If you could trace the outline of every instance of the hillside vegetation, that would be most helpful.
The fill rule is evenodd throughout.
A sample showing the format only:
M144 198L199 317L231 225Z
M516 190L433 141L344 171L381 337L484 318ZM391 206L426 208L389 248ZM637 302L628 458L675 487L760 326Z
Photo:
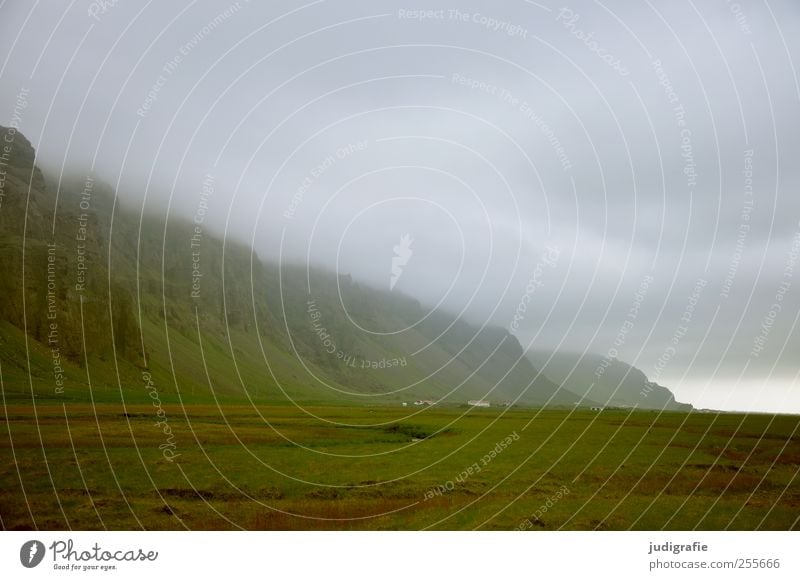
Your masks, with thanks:
M220 239L191 221L145 214L126 206L111 188L92 176L46 179L35 163L35 152L23 135L15 133L0 215L0 265L3 269L0 331L2 372L10 396L85 400L90 395L102 398L146 398L141 374L148 372L162 396L213 397L280 402L291 400L345 403L381 403L429 399L462 403L481 397L500 404L573 405L579 398L545 378L528 362L516 338L503 329L473 326L444 312L430 312L413 299L394 292L379 291L353 281L348 275L262 261L254 251L234 241Z

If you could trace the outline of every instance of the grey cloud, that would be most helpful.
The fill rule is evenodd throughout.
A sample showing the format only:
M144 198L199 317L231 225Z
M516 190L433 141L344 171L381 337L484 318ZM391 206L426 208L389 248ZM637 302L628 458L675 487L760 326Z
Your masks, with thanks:
M789 0L762 5L678 2L671 4L576 1L563 5L521 2L458 2L464 20L450 16L454 4L425 2L424 9L442 10L426 20L399 17L399 11L424 8L387 2L319 2L305 8L289 2L141 6L121 1L93 19L82 1L65 14L51 7L3 6L0 45L8 58L0 74L0 120L8 122L21 87L31 91L20 124L50 171L91 167L110 184L119 180L126 203L140 204L149 182L147 207L163 211L170 194L172 213L191 217L196 208L203 175L211 172L217 181L208 225L254 244L260 255L276 259L282 237L285 257L336 267L383 289L393 248L402 234L414 236L414 254L397 289L480 321L508 326L547 245L560 249L557 265L546 268L517 334L524 345L605 353L613 344L643 277L655 277L636 321L618 355L650 373L671 343L697 279L708 281L688 328L658 379L690 400L711 380L711 402L745 401L747 393L718 386L736 382L781 282L800 218L797 117L800 100L794 62L799 49L791 31L800 9ZM791 326L800 303L797 288L790 289L763 353L751 360L746 385L774 371L781 379L753 407L773 409L791 384L797 362L778 352L796 352L800 345ZM753 210L744 219L746 150L752 157Z

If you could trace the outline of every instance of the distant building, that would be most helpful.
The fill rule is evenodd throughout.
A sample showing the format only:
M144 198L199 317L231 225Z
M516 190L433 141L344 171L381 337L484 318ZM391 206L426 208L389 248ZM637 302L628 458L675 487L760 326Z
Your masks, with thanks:
M418 400L414 402L414 405L420 406L421 405L426 405L430 406L436 404L436 402L432 400Z
M468 400L468 405L475 407L490 407L490 402L485 400Z

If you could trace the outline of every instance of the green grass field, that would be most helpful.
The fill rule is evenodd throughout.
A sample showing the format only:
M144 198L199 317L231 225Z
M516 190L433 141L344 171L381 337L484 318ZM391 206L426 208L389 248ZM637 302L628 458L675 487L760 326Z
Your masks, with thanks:
M800 511L800 417L789 416L608 411L571 413L557 410L394 407L264 406L165 403L160 427L156 407L143 401L123 408L119 403L45 402L34 406L5 398L0 427L0 511L3 529L354 529L379 530L460 529L507 530L738 529L798 530Z

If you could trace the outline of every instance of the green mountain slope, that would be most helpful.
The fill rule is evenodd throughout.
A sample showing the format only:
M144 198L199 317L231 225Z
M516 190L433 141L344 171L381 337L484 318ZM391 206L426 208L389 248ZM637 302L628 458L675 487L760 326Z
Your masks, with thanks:
M524 355L517 339L501 328L476 327L441 311L429 312L413 298L369 288L339 274L293 265L278 265L261 261L251 249L230 240L221 240L193 222L137 213L115 199L114 190L90 176L62 179L58 192L36 166L34 149L18 132L2 167L6 172L0 216L0 256L2 300L0 307L0 361L6 396L64 399L145 399L151 391L144 387L151 382L164 398L244 400L279 403L288 401L373 404L426 399L463 403L472 398L531 405L572 405L579 398L540 375Z
M565 388L579 396L596 401L601 405L633 407L648 409L686 411L691 411L693 405L677 402L669 389L650 381L642 371L617 359L609 359L598 354L561 352L557 353L530 351L527 354L533 365L537 366L550 379L559 383Z

